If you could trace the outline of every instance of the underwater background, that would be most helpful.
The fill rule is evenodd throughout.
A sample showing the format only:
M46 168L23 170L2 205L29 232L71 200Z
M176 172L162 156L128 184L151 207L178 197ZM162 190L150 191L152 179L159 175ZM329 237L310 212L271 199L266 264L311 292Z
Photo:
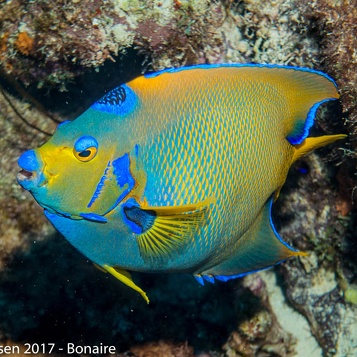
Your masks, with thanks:
M357 10L356 1L300 0L185 1L171 0L154 1L86 0L46 1L0 0L0 170L0 352L5 346L19 347L23 354L28 345L44 344L38 355L66 355L60 349L71 343L80 346L114 345L117 356L147 357L226 356L357 356L357 240L356 216L357 194L356 158L357 142ZM307 67L324 71L336 80L341 93L341 104L332 103L320 110L312 134L348 133L348 139L317 151L302 159L293 166L279 199L273 208L277 228L286 241L309 255L290 260L272 269L225 283L199 285L190 275L135 274L134 279L152 298L148 307L140 296L112 278L98 270L57 233L44 216L41 207L16 183L17 160L22 152L44 143L60 121L74 119L107 91L146 72L198 63L269 63ZM55 343L56 349L49 353L49 343Z

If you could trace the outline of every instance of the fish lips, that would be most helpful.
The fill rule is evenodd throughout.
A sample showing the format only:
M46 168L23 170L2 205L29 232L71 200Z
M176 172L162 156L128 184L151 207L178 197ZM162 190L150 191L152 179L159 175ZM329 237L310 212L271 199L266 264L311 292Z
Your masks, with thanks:
M25 189L29 191L31 191L37 188L39 188L43 186L47 183L47 181L43 173L41 171L40 173L36 172L30 172L23 169L17 174L17 180L20 185Z
M34 150L29 150L22 154L18 160L18 164L21 169L17 175L17 180L20 185L25 189L30 191L45 185L47 181L43 171L44 166L42 161L39 157Z

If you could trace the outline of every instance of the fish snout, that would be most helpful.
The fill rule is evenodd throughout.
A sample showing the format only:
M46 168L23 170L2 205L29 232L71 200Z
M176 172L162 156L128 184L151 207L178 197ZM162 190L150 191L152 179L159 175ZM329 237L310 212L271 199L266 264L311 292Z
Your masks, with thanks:
M21 169L17 176L18 183L25 189L30 190L34 188L43 186L47 182L43 173L43 163L41 159L37 153L33 150L30 150L23 153L18 160L18 164Z

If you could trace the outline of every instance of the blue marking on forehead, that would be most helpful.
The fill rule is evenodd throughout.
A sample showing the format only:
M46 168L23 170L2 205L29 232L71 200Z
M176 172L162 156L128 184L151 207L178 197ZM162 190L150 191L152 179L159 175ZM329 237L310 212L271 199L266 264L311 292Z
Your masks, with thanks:
M112 90L97 102L93 104L91 108L103 112L123 116L133 111L136 105L137 101L137 96L131 88L125 84Z

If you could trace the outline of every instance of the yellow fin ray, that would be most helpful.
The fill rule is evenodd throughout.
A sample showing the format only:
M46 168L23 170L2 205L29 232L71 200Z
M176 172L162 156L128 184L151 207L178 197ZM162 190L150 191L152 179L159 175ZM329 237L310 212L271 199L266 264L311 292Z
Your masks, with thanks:
M141 256L145 260L168 257L172 253L176 251L189 242L192 238L194 233L199 227L203 225L207 218L207 210L210 204L216 201L214 198L209 198L201 202L194 204L181 206L151 207L143 207L142 210L154 211L156 215L153 225L146 231L136 236Z
M139 287L134 283L129 272L123 269L115 268L117 267L112 267L107 265L103 265L102 268L103 268L112 275L126 285L138 292L144 299L149 304L149 300L145 292Z
M213 197L210 197L205 200L194 204L193 204L178 206L165 206L159 207L143 206L139 207L143 210L146 210L155 211L156 214L162 216L171 216L175 214L187 213L207 208L210 204L214 203L217 200Z

